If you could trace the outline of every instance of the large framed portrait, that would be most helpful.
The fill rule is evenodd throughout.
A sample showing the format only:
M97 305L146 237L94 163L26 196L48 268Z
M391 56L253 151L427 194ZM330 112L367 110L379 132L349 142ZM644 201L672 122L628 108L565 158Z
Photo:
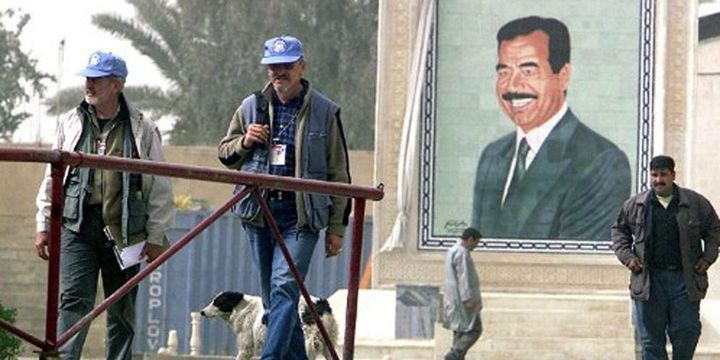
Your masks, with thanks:
M652 153L653 83L655 5L653 0L572 2L557 0L517 0L501 2L490 0L438 1L428 53L423 99L419 199L419 250L443 249L452 245L465 227L474 226L483 234L478 251L589 253L607 253L611 251L611 227L623 201L646 186L648 164Z

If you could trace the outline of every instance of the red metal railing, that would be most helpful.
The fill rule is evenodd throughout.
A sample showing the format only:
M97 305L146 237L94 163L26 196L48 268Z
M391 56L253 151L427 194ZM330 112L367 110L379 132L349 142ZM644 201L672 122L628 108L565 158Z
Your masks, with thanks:
M319 318L302 279L291 259L276 223L259 191L260 187L284 190L322 193L353 198L354 215L352 229L351 247L343 358L353 359L356 322L365 201L370 200L377 201L382 199L384 194L381 188L373 188L345 184L250 173L152 161L100 156L74 152L40 149L26 149L0 148L0 161L31 162L42 162L51 164L52 190L51 219L49 246L47 298L45 340L40 339L0 319L0 327L39 348L42 355L55 355L60 347L74 335L122 297L147 276L185 246L247 194L252 193L260 203L264 216L274 235L309 306L334 359L339 359L327 332ZM213 212L110 296L64 333L58 337L56 331L57 326L60 254L59 250L63 200L63 181L67 166L96 168L215 182L248 185L245 190L236 194Z

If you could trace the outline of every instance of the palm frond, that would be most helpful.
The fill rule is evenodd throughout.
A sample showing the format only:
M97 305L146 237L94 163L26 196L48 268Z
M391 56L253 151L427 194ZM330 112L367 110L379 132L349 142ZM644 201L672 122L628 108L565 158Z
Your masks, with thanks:
M43 104L48 106L47 113L48 115L55 116L59 115L78 105L83 100L84 88L81 86L78 86L61 89L53 96L44 100Z
M175 109L174 104L177 96L171 93L167 93L158 87L142 86L131 86L125 88L123 91L127 100L131 102L136 108L144 112L152 113L154 119L167 115L172 115Z
M124 88L123 93L128 101L139 110L151 114L154 120L166 115L173 115L174 113L177 95L173 93L167 93L158 87L142 86L129 86ZM77 86L63 89L59 91L52 97L45 100L44 105L48 106L47 114L53 116L59 115L75 107L82 102L84 95L84 90L82 86Z
M136 8L140 22L147 24L162 40L168 50L169 54L173 59L175 63L181 63L182 60L177 58L181 53L181 43L180 32L178 31L181 27L179 10L175 7L169 6L167 0L128 0L128 2Z
M166 49L162 40L154 33L148 30L138 22L132 20L128 20L116 15L100 14L93 16L92 21L95 25L102 29L126 39L130 40L134 47L147 56L157 65L165 77L173 81L181 87L185 85L186 81L183 76L180 68Z

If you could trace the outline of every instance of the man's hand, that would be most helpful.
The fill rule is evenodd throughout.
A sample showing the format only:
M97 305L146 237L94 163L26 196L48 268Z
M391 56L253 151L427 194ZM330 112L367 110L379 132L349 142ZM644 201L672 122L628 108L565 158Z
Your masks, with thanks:
M147 262L149 263L153 261L165 251L164 247L159 245L148 243L146 243L141 254L141 258L145 257L147 258Z
M326 234L325 248L326 252L326 257L332 257L338 255L342 251L343 241L343 237L339 235L333 234Z
M464 306L469 310L474 310L476 307L477 306L474 300L473 299L469 299L464 301L463 302Z
M249 125L245 134L242 139L242 145L245 149L249 149L256 143L267 144L269 139L269 126L255 123Z
M632 257L627 263L626 265L632 272L636 272L637 273L642 272L643 268L643 266L641 262L636 257Z
M35 239L35 246L37 254L41 259L46 260L49 258L48 251L49 233L46 231L42 231L40 232L36 232Z
M701 274L705 274L709 268L711 264L704 259L702 258L698 260L698 261L694 268L696 273Z

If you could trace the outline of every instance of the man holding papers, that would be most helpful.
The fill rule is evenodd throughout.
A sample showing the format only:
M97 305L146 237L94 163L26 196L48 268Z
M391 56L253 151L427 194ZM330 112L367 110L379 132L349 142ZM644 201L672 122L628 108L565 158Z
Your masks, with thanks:
M60 275L63 288L59 305L58 334L62 334L93 309L97 290L98 274L102 275L104 293L107 298L138 272L140 258L152 261L163 252L167 241L165 234L175 216L170 179L156 176L89 168L70 167L64 178L64 199ZM162 161L161 138L156 125L131 106L122 93L128 71L124 60L114 54L99 51L92 54L85 69L78 74L85 77L85 100L61 118L53 148L99 155ZM107 310L107 359L131 360L131 347L134 334L136 287ZM49 221L51 202L51 181L49 165L36 200L38 208L35 246L39 257L48 260ZM60 349L61 359L80 359L87 331L85 327Z

